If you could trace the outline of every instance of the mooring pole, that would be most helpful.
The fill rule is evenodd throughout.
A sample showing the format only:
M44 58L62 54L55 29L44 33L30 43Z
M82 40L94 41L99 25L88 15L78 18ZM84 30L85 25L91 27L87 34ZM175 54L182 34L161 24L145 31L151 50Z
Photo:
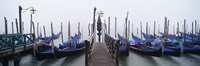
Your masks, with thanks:
M30 33L32 33L32 21L33 23L32 18L32 14L30 14L30 18L31 16L30 21Z
M68 38L69 46L71 46L71 35L70 32L71 34L70 29L70 20L68 23Z
M90 22L88 25L88 36L90 36Z
M78 22L78 44L80 41L81 36L80 31L80 22Z
M39 21L37 24L37 35L39 38Z
M128 38L128 34L127 36L128 32L127 34L128 29L127 28L128 16L129 12L127 12L127 17L125 19L125 27L126 27L125 31L126 43L127 54L129 57L129 49Z
M156 26L156 22L154 20L154 36L156 36L155 32Z
M141 28L141 40L142 38L142 22L140 22Z
M94 31L92 33L94 37L94 42L96 42L96 32L95 28L96 30L95 25L96 25L95 20L96 8L97 7L94 7L93 20L93 26L91 27L93 27L92 31Z
M138 26L137 28L137 36L138 34Z
M175 37L175 32L174 23L173 26L173 34Z
M179 37L179 21L177 24L177 34Z
M129 39L130 35L130 19L128 22L128 37L127 37L129 41L130 37Z
M14 53L14 66L20 66L20 61L21 57L20 59L20 53L16 53L15 55Z
M146 22L146 33L148 36L148 22ZM147 38L147 42L149 39L150 38Z
M34 40L34 41L33 48L33 56L36 56L36 40ZM36 36L35 31L35 26L33 22L32 21L33 29L34 38L35 39ZM46 38L46 37L45 36L45 38ZM45 41L45 43L46 43L46 42Z
M52 46L52 51L54 54L54 39L53 41L54 37L53 27L53 23L51 21L51 29L52 39L51 48Z
M149 25L149 30L148 29L149 33L148 31L149 35L151 31L150 30L151 30Z
M12 21L12 34L14 34L14 26Z
M110 17L108 17L108 35L110 35Z
M193 21L192 24L192 43L193 41L193 37L194 39L193 33L194 35L193 30Z
M4 17L5 23L5 34L9 34L8 33L7 21L6 17Z
M21 14L22 8L23 7L19 6L19 22L20 30L20 34L22 34L22 21Z
M194 33L196 37L197 33L197 21L195 19L195 33Z
M116 35L117 29L117 17L115 17L115 38L117 38L117 33Z
M185 42L185 36L186 34L185 35L186 31L185 27L186 25L186 19L184 19L184 44Z
M148 34L148 22L146 22L146 34Z
M62 43L64 43L63 36L63 26L61 21L61 33Z
M46 43L46 39L47 41L46 34L45 25L44 27L43 25L44 34L45 40L45 45Z
M159 31L160 25L159 23L158 26L158 35L160 31L160 29Z
M16 28L18 34L19 32L18 27L18 23L17 19L15 19L16 23Z
M8 57L3 57L2 64L4 66L9 66L8 59Z

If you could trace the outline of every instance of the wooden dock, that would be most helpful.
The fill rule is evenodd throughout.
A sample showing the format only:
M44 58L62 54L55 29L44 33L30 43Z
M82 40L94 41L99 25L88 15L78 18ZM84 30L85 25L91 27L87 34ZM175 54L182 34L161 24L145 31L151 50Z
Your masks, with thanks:
M92 52L89 59L89 66L116 66L116 64L112 56L112 55L107 48L106 44L104 43L95 43L92 48Z

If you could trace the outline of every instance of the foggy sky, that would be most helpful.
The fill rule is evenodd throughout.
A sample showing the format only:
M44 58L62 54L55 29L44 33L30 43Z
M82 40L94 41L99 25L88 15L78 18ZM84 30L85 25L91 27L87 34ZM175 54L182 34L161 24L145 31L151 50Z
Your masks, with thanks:
M178 22L182 25L185 18L191 32L191 22L194 22L195 19L199 25L200 17L200 8L197 6L200 6L200 0L1 0L0 3L0 34L4 33L4 17L8 17L7 18L9 26L9 33L11 33L11 22L15 22L15 18L18 18L18 6L21 5L23 9L24 8L29 8L27 7L33 6L36 10L36 14L33 15L33 21L35 22L39 22L41 27L42 26L46 26L48 29L47 30L50 34L50 23L53 22L54 26L54 31L56 32L60 31L60 23L63 22L64 26L64 31L67 31L67 25L70 20L71 24L72 32L71 34L77 33L77 28L78 22L81 22L81 27L83 27L84 32L87 36L87 31L88 33L87 27L88 23L92 23L93 13L93 8L96 7L97 11L102 10L104 14L102 18L102 21L106 20L106 23L107 21L108 17L111 17L111 34L113 33L114 35L114 18L117 17L118 19L118 30L117 30L121 35L123 31L124 30L122 30L126 15L127 11L129 12L129 18L128 18L134 25L134 33L136 34L137 27L138 27L140 31L140 23L138 22L143 22L143 26L144 25L148 22L150 23L151 31L152 29L151 33L153 33L153 22L156 21L158 26L159 23L160 25L160 31L163 31L163 26L164 18L165 16L170 19L170 33L172 33L172 26ZM29 33L30 14L30 10L22 13L22 21L25 22L25 33ZM145 26L142 31L145 32ZM182 30L182 28L179 29Z

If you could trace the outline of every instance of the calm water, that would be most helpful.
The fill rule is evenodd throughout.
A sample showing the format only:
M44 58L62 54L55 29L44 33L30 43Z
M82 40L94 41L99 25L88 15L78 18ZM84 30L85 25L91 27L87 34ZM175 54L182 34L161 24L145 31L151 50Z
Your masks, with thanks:
M159 57L145 56L147 55L138 54L134 52L130 51L130 55L126 57L127 56L120 56L120 66L200 66L200 55L190 54L184 54L180 57L167 56ZM57 59L55 58L53 58L41 61L37 61L31 54L26 55L21 58L20 65L23 66L85 66L85 55L83 52L82 54L71 56L66 57ZM9 63L10 66L15 66L12 64L14 64L13 60L10 60ZM57 46L59 42L61 42L62 41L59 39L55 41L55 43ZM0 66L2 66L2 64L0 64Z

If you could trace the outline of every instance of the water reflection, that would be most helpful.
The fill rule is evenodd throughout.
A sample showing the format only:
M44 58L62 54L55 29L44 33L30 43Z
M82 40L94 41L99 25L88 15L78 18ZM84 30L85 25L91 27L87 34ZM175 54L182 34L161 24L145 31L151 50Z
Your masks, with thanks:
M199 55L191 54L183 54L181 57L169 56L164 55L163 57L157 57L144 55L140 54L130 51L130 55L128 56L120 56L120 64L118 65L123 66L198 66L200 65L199 61L200 63L200 57Z

